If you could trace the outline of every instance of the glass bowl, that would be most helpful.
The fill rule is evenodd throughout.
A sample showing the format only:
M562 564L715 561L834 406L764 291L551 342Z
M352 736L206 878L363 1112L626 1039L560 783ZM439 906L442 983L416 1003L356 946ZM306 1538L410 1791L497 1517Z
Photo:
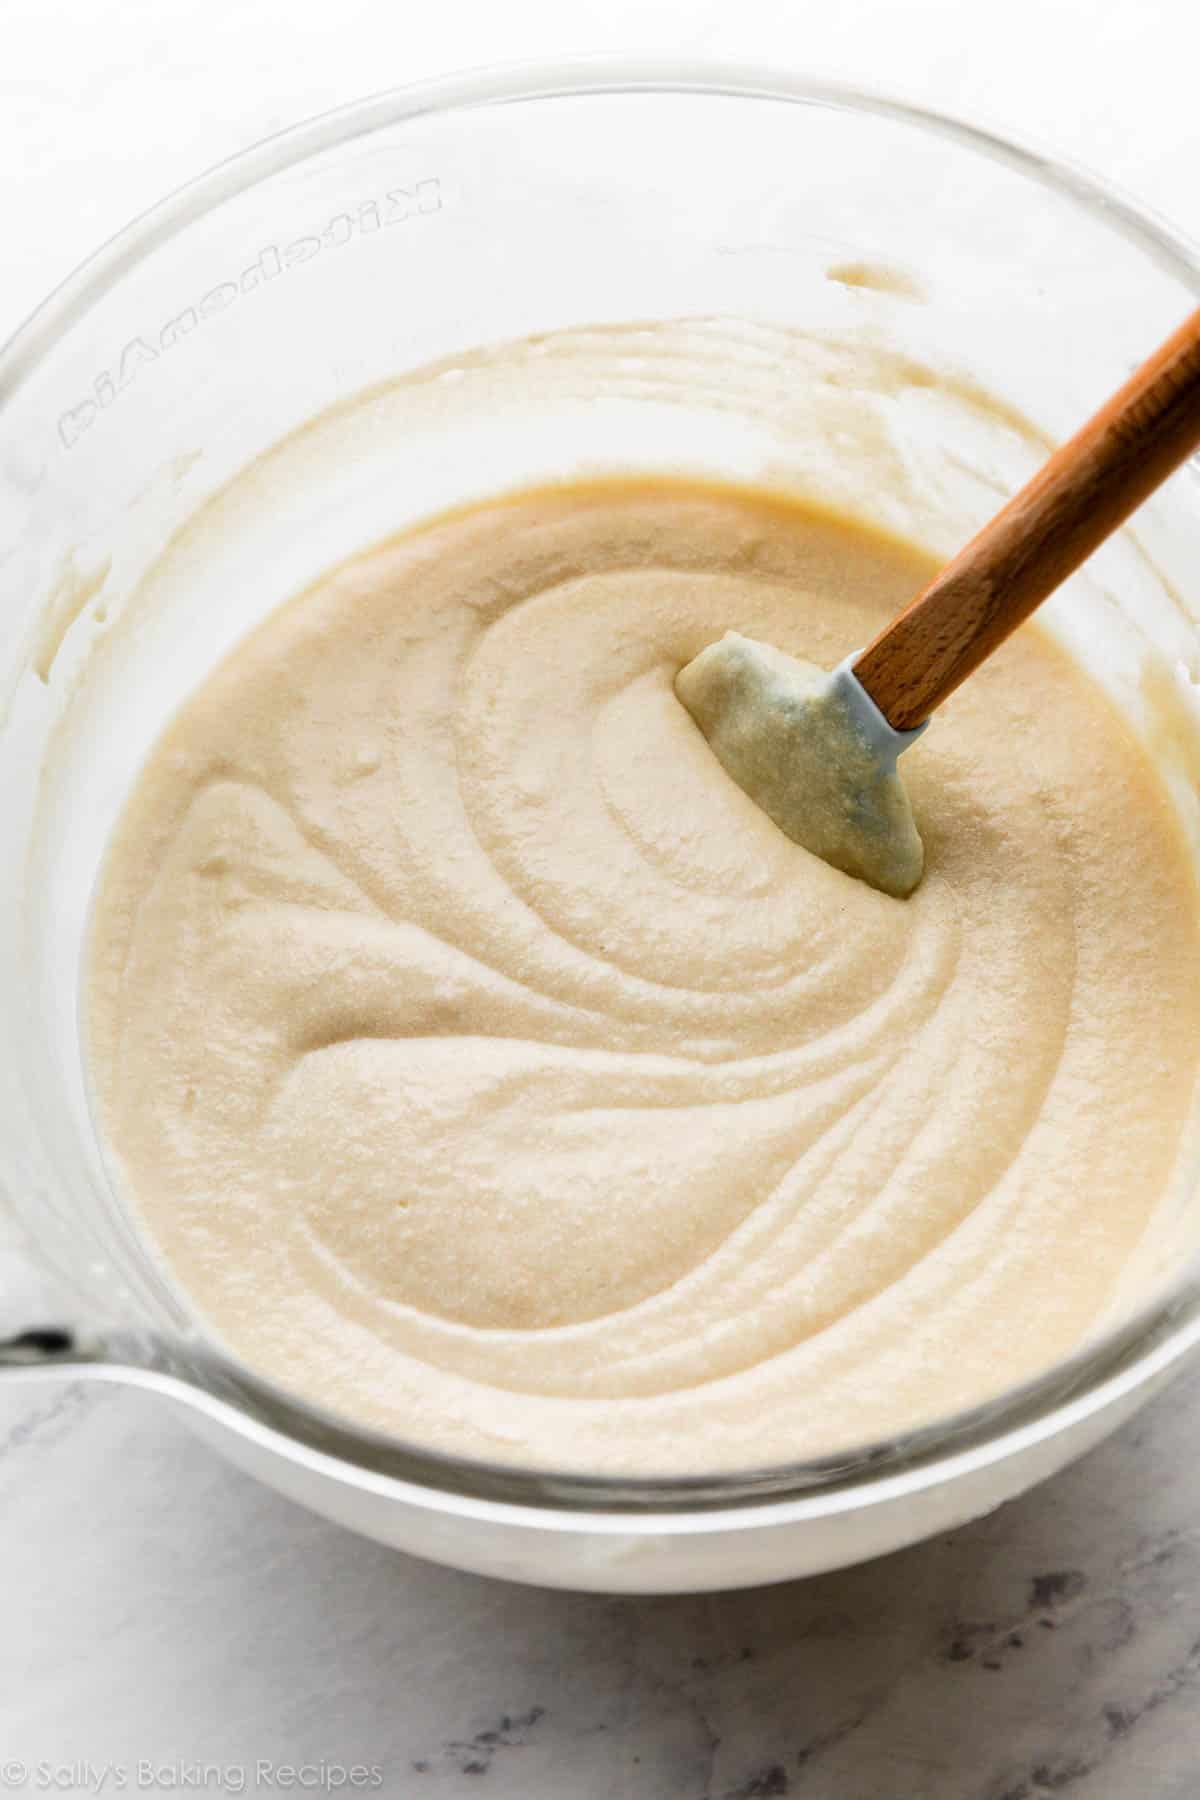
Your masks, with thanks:
M473 74L373 97L276 137L202 177L127 229L47 300L0 357L0 845L0 1172L9 1232L0 1366L33 1379L72 1374L131 1383L165 1396L230 1457L284 1492L365 1533L448 1564L545 1584L615 1591L714 1589L778 1580L878 1554L983 1512L1079 1455L1154 1393L1200 1342L1200 1286L1181 1218L1178 1256L1152 1279L1153 1304L1119 1314L1067 1363L969 1413L817 1462L672 1481L482 1465L356 1429L266 1382L207 1337L114 1198L90 1114L79 1023L81 948L97 861L133 774L168 715L232 642L318 568L436 508L502 487L611 467L773 480L850 505L869 504L848 448L864 407L895 450L895 524L947 552L1178 322L1200 294L1200 261L1170 230L1081 173L973 127L879 96L772 72L702 65L592 62ZM1153 747L1167 706L1186 710L1199 650L1200 478L1185 468L1051 605L1051 624L1094 669ZM911 375L887 402L848 390L840 442L806 404L788 346L802 341L901 358ZM1195 761L1177 754L1164 770L1192 848L1200 846ZM494 346L524 373L497 387ZM744 401L708 375L734 365Z

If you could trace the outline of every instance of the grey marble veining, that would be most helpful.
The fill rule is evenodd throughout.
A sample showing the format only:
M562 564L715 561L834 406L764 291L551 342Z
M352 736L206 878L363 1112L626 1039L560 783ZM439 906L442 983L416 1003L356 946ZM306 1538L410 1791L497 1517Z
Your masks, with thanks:
M634 1600L524 1590L420 1564L319 1521L230 1471L158 1401L112 1390L40 1389L34 1406L0 1393L0 1505L6 1629L0 1653L0 1759L79 1765L161 1766L214 1762L252 1776L257 1761L378 1766L385 1792L409 1799L748 1800L812 1794L845 1800L1031 1800L1060 1792L1093 1800L1195 1798L1200 1778L1200 1516L1194 1471L1200 1452L1200 1378L1186 1378L1122 1434L1040 1490L954 1535L854 1570L742 1595Z
M1188 1378L1086 1461L985 1521L871 1566L745 1595L638 1601L521 1590L415 1563L312 1518L224 1466L160 1401L111 1389L0 1386L0 1792L114 1793L140 1793L297 1792L255 1778L256 1764L362 1765L393 1800L765 1800L780 1795L850 1800L1198 1800L1200 1786L1200 1376ZM288 123L384 85L485 61L606 50L717 54L895 86L948 111L984 112L1110 174L1200 237L1194 90L1200 20L1192 0L843 0L820 8L760 0L607 0L602 8L565 7L560 0L445 0L425 9L376 0L5 0L0 58L0 337L103 238L193 173ZM0 1300L17 1291L0 1255Z

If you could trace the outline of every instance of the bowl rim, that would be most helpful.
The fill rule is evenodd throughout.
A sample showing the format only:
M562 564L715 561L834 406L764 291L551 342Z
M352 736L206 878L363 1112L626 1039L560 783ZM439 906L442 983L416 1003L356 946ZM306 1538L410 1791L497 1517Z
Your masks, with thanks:
M494 1464L420 1447L352 1424L258 1376L224 1347L187 1345L158 1334L118 1333L68 1357L78 1371L169 1392L258 1445L327 1477L439 1510L565 1530L695 1531L760 1526L839 1513L947 1482L1017 1455L1157 1383L1200 1345L1200 1286L1193 1271L1150 1305L1037 1376L985 1402L908 1431L894 1442L859 1445L838 1456L697 1476L613 1476ZM625 95L692 96L802 105L876 117L941 137L1051 189L1139 250L1200 300L1200 246L1153 211L1053 150L891 92L834 79L720 59L607 55L490 65L378 91L263 138L183 184L109 238L54 289L0 348L0 411L63 338L139 262L227 200L326 150L421 117L515 103Z
M488 105L574 97L643 93L675 94L798 103L875 116L932 131L1009 166L1074 201L1200 295L1200 244L1123 189L1024 134L1018 136L912 100L899 92L752 63L701 57L603 55L493 63L382 90L323 112L256 141L179 185L112 235L62 279L0 346L0 405L9 399L46 349L107 292L138 261L229 198L322 151L390 125L428 115Z

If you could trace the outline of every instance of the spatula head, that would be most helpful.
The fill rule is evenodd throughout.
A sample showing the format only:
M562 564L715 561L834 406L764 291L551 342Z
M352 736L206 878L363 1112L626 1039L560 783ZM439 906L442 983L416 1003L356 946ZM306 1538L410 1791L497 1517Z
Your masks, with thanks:
M897 754L920 732L895 733L845 664L832 673L732 631L681 668L674 687L727 773L791 839L830 864L892 896L907 897L920 882L925 852L896 763Z

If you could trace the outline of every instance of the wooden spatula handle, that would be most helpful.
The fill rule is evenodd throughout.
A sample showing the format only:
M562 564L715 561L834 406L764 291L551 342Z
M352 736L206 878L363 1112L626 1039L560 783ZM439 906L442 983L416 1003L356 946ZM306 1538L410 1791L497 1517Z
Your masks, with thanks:
M866 648L853 665L855 674L893 726L900 731L918 725L1179 465L1200 446L1200 312L1199 308L1004 508Z

